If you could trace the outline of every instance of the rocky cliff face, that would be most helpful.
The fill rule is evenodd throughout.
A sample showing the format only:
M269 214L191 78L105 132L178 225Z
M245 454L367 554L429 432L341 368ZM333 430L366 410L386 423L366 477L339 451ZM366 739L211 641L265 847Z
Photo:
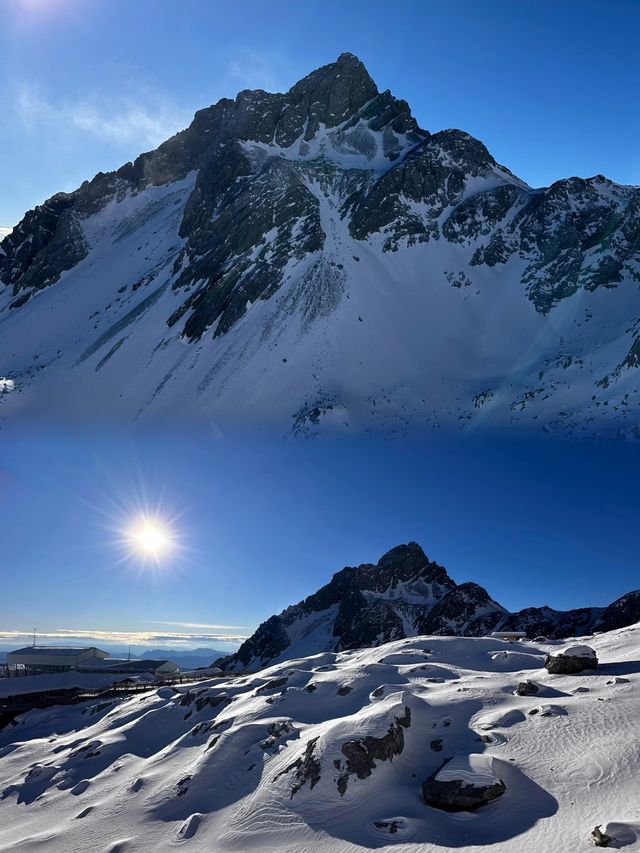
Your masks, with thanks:
M496 161L481 142L456 129L432 134L418 127L407 103L379 90L358 58L344 53L336 62L315 71L282 95L248 90L198 112L189 128L113 173L99 174L72 193L61 193L27 214L0 246L0 371L15 381L15 392L1 398L4 419L48 409L63 416L167 417L167 412L197 413L224 426L256 415L277 429L301 435L350 427L394 432L445 426L460 429L472 422L583 432L636 432L640 338L640 188L616 185L602 177L561 180L549 188L532 189ZM347 356L352 367L346 376L341 366Z
M442 566L428 559L420 545L411 542L392 549L375 564L347 567L335 574L330 582L302 601L271 617L233 655L217 660L216 665L228 670L257 669L274 662L320 653L376 646L392 641L418 635L463 636L482 636L498 630L524 632L531 638L542 635L552 639L583 635L598 630L613 630L640 621L640 591L629 593L606 608L583 608L561 612L547 607L530 608L511 614L490 596L483 587L470 582L457 585Z

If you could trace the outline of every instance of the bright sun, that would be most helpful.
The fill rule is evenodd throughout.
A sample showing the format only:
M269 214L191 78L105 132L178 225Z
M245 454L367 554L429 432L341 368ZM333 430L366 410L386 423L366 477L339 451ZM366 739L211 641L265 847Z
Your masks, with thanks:
M139 547L142 551L147 553L156 554L166 549L170 544L170 539L165 530L155 524L146 523L138 529L134 531L133 536Z
M175 546L175 537L171 528L165 523L158 519L142 518L136 520L129 528L127 537L130 549L143 558L158 561L169 554Z

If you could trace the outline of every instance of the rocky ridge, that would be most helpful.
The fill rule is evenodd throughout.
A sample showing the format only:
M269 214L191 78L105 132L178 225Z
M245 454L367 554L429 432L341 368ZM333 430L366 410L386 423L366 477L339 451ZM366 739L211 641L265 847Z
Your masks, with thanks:
M278 661L306 655L378 646L393 641L422 635L482 637L497 631L524 632L531 640L541 635L551 640L625 627L640 621L640 591L631 592L606 607L579 608L567 611L554 610L548 607L528 608L512 613L495 601L483 587L471 582L456 584L442 565L430 560L415 541L390 549L377 563L345 568L335 574L330 582L302 601L267 619L235 654L217 660L214 664L228 671L254 670Z

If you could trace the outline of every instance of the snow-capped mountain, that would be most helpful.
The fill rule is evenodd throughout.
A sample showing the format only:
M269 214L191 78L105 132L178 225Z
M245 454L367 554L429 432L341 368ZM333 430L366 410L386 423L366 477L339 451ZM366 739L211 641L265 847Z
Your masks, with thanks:
M330 582L302 601L267 619L237 652L214 662L226 671L256 670L277 661L324 652L332 652L380 645L395 640L422 635L483 636L495 631L525 632L530 639L540 635L555 639L624 627L640 621L640 590L629 593L607 607L587 607L561 612L547 607L528 608L512 614L494 600L484 588L472 582L456 584L442 566L428 559L420 545L412 542L391 549L377 563L345 568L335 574Z
M637 723L640 712L640 630L635 626L587 639L599 658L598 668L571 675L550 674L542 664L559 647L536 642L512 643L498 639L437 637L397 640L377 648L318 654L289 660L254 674L162 688L124 699L111 698L28 712L0 731L0 851L110 853L159 850L355 853L399 845L404 853L474 849L498 853L594 850L592 831L598 825L613 849L637 850L640 835L636 785L640 768ZM497 799L471 811L451 813L425 801L424 783L442 775L443 769L468 790L498 782L502 792Z
M640 343L640 188L616 185L602 176L561 180L547 188L533 189L495 161L482 143L458 129L431 133L418 127L407 103L379 90L360 61L349 53L312 73L282 95L248 90L198 112L189 128L111 174L101 173L72 193L59 193L29 213L0 244L0 411L4 423L46 414L50 418L203 419L224 431L246 424L298 436L330 431L396 433L432 428L513 427L577 432L634 435L638 430Z

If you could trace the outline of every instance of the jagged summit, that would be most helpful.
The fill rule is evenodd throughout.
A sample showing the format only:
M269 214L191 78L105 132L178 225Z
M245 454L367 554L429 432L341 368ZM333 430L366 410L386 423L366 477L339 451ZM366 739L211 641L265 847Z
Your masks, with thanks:
M304 135L305 139L310 139L322 123L331 128L351 118L370 101L378 95L378 88L362 63L354 54L342 53L337 60L314 71L294 85L287 93L287 100L293 110L306 117L307 127Z
M347 52L280 94L246 90L199 111L188 128L114 172L100 173L71 193L59 193L29 213L0 245L0 380L1 421L38 419L42 411L61 419L203 419L223 431L257 421L266 429L302 437L323 432L403 434L434 429L541 429L548 433L640 435L637 413L640 388L640 189L620 186L602 178L568 179L535 191L495 160L483 143L459 129L430 133L418 126L407 103L378 88L359 59Z
M226 670L258 669L271 663L310 655L379 645L395 640L422 635L440 635L483 636L497 630L524 632L531 638L541 635L553 638L583 635L595 631L624 627L640 620L640 591L629 593L607 607L586 607L568 611L559 611L546 607L530 608L511 613L489 595L485 589L474 582L456 583L442 566L430 560L418 543L412 541L393 548L384 554L376 564L367 563L354 567L347 567L334 574L330 582L302 601L267 619L236 653L214 662Z

